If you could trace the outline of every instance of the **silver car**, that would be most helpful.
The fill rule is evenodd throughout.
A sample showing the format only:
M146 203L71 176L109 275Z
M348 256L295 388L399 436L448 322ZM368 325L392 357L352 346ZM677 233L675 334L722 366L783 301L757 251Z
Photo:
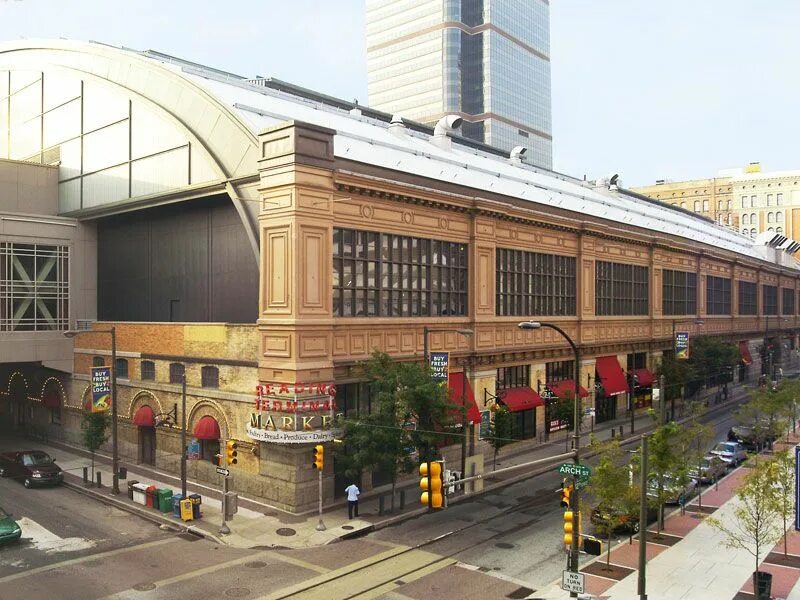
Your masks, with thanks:
M746 460L747 456L745 449L740 443L728 441L719 443L711 450L710 454L717 456L730 467L735 467L741 464Z
M718 455L708 455L703 458L699 465L692 468L689 473L690 477L701 483L711 483L721 478L725 475L728 465Z

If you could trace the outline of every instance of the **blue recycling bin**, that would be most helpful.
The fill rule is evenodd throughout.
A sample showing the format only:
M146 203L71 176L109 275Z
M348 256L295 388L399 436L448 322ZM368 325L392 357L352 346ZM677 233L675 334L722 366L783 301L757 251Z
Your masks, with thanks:
M172 496L172 500L173 516L177 518L181 518L180 507L180 502L183 498L183 496L180 492Z
M201 518L201 513L200 509L202 500L200 494L189 494L188 498L190 499L192 503L193 519L197 520Z

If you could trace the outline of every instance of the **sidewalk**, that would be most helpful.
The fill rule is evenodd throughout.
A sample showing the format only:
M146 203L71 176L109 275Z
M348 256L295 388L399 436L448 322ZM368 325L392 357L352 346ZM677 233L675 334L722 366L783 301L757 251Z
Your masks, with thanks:
M746 551L725 547L723 534L703 520L709 514L730 526L735 522L733 514L740 501L734 495L748 470L743 466L721 480L716 488L710 485L702 494L702 512L696 498L686 506L685 515L676 510L665 520L665 527L660 539L652 527L648 529L646 586L648 598L658 600L754 599L752 581L754 558ZM637 599L639 540L634 538L631 543L623 542L612 549L608 570L605 554L580 568L585 575L585 592L593 597L609 600ZM788 533L789 558L784 558L782 540L768 553L764 553L759 569L773 574L772 597L800 599L800 533L791 528ZM560 589L560 581L536 592L536 598L552 600L569 598L569 593ZM791 436L791 446L800 442L800 437Z
M280 547L301 548L327 544L336 540L358 535L424 514L427 509L418 503L418 490L416 478L398 485L398 491L406 489L405 506L401 511L398 500L395 513L389 513L391 502L391 489L389 485L362 494L359 519L348 520L346 504L342 498L325 507L323 517L326 531L316 531L320 517L315 513L296 515L275 508L256 499L239 497L239 512L228 525L232 533L221 537L218 532L221 522L221 490L204 483L189 481L187 487L188 494L198 493L202 496L202 519L184 524L180 520L134 503L127 497L127 481L137 481L180 492L180 480L175 474L164 472L146 465L129 465L123 460L122 465L128 467L128 479L120 482L121 493L117 497L110 493L111 476L110 457L104 453L95 453L95 471L102 473L103 488L85 487L82 478L82 468L90 464L89 454L83 449L59 443L44 443L36 441L36 446L55 456L66 473L65 484L76 490L164 525L180 528L188 528L196 533L236 547ZM550 441L515 453L501 452L497 468L520 465L564 453L566 433L550 437ZM635 417L635 436L630 435L630 421L628 417L594 426L594 431L581 431L581 444L585 447L593 436L600 439L610 438L612 427L618 433L621 425L624 429L624 439L633 443L641 433L654 428L653 419L644 411ZM553 469L551 465L537 468L532 467L498 475L485 471L483 494ZM732 387L728 402L709 406L710 411L722 411L743 397L750 387L741 385ZM451 504L472 499L477 496L460 494L448 499ZM381 495L385 503L383 515L380 509Z

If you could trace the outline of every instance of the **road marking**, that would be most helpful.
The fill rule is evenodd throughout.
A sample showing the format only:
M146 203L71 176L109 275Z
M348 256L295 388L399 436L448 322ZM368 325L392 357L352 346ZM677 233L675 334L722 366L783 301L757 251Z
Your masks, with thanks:
M280 561L314 571L320 574L324 574L329 572L331 570L312 563L273 551L267 551L266 555Z
M39 524L35 521L27 517L22 517L16 521L22 530L22 541L29 540L35 548L48 554L60 552L72 552L89 549L95 546L96 542L84 538L76 537L62 538Z
M0 585L5 583L52 570L86 562L94 561L100 558L105 558L143 549L149 548L177 541L177 538L168 538L133 546L90 555L78 558L58 562L0 578Z

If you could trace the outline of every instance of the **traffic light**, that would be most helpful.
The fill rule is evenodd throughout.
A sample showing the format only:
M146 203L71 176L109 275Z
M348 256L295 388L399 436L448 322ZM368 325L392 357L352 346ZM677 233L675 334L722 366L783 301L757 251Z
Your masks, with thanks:
M561 492L560 507L569 509L571 504L571 495L573 490L573 486L564 484L562 487Z
M324 449L323 445L316 445L314 448L314 460L313 467L321 472L324 468Z
M420 502L424 505L429 506L429 494L431 494L430 506L437 509L441 508L443 502L442 477L442 466L441 462L436 461L423 463L419 466L420 481L420 488L422 491Z
M226 461L227 465L233 465L237 464L238 460L237 458L238 454L238 443L232 440L226 440Z
M580 525L581 517L580 513L577 513L577 523L572 522L576 512L568 510L563 513L564 526L564 543L569 549L572 545L573 535L577 535L580 536L580 531L581 527ZM577 531L574 530L577 524Z
M595 537L589 536L582 536L582 547L584 552L589 555L600 556L603 551L603 544L601 540Z

